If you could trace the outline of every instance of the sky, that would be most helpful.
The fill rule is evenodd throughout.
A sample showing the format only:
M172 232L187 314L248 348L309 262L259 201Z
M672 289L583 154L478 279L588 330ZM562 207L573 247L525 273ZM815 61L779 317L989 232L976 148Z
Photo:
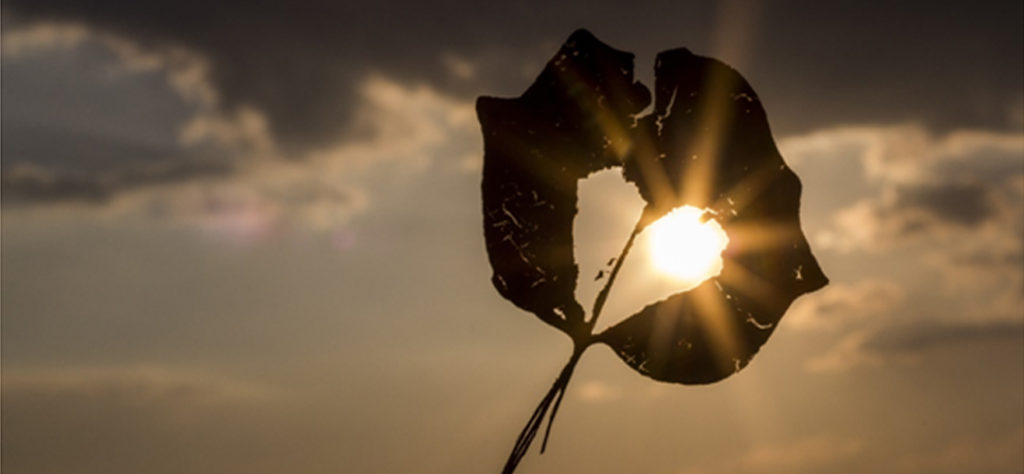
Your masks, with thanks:
M615 48L636 53L636 78L652 86L654 54L677 46L720 59L740 71L761 97L782 156L803 182L801 217L805 233L831 284L796 301L768 343L744 370L715 385L683 386L656 382L636 374L604 346L589 350L576 369L545 454L528 453L517 472L782 473L1018 473L1024 470L1024 19L1021 2L649 2L509 2L153 2L5 0L1 6L0 120L2 163L2 331L2 468L10 473L244 473L495 472L501 468L518 432L572 350L567 337L501 298L492 286L483 239L480 192L482 141L473 105L477 96L515 97L523 92L572 31L583 26ZM619 233L586 232L585 222L620 222L627 236L636 215L612 174L583 185L576 245L622 240ZM651 301L640 281L609 301L608 315Z

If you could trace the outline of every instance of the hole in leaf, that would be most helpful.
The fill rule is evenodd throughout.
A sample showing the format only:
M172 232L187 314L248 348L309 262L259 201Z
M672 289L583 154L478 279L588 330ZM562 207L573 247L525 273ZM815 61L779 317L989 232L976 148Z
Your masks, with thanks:
M691 206L683 206L670 212L644 229L636 238L632 251L627 255L615 284L609 295L595 332L599 332L644 308L677 293L692 289L721 272L723 265L722 253L730 241L721 225L704 210ZM589 313L597 296L605 283L645 204L634 186L623 179L618 168L596 172L580 181L578 191L578 213L574 221L575 258L579 268L576 298Z
M585 309L589 318L595 299L607 281L624 244L628 239L645 204L634 185L627 182L621 175L621 168L612 168L593 173L578 182L578 212L574 220L575 260L579 269L576 291L576 298ZM626 313L613 315L624 316L636 311L641 305ZM617 279L616 287L623 283Z

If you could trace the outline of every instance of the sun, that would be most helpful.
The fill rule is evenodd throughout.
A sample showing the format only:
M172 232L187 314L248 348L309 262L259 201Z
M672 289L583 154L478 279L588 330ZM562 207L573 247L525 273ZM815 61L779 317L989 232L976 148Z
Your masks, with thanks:
M652 224L645 232L650 232L648 253L655 268L671 277L688 282L696 283L719 274L723 266L722 253L730 241L719 223L713 219L702 220L705 211L691 206L684 206L674 210Z

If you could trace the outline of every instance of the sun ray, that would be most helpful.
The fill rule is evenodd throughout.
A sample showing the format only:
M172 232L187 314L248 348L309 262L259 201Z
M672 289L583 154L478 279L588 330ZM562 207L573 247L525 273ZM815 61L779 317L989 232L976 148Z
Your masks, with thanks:
M770 221L764 220L757 221L750 220L740 223L734 223L729 226L728 235L730 243L729 254L733 256L764 252L774 248L780 248L791 243L797 235L792 226L780 223L774 220Z
M761 306L767 308L778 308L782 303L782 299L778 296L778 290L773 285L746 268L737 260L727 257L728 261L727 271L723 272L717 279L730 288L743 294L739 296L748 297Z
M780 172L784 169L774 165L766 165L753 170L748 170L746 175L725 192L721 194L715 202L708 207L722 212L725 222L729 220L753 203L757 202L758 198L773 181L778 177ZM782 164L778 166L786 166Z
M740 333L733 320L730 316L730 307L727 300L728 296L717 282L710 282L694 289L692 293L697 309L701 328L705 333L716 364L722 371L739 370L738 364L742 363L740 356Z

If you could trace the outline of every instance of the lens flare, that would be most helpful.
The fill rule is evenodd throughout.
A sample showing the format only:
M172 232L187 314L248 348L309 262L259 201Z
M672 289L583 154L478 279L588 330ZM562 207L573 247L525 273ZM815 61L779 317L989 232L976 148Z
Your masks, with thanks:
M719 274L722 268L723 262L721 254L727 246L729 240L724 230L713 218L702 222L703 210L690 206L685 206L674 210L652 224L646 231L651 233L648 253L655 268L668 275L680 280L696 283Z

